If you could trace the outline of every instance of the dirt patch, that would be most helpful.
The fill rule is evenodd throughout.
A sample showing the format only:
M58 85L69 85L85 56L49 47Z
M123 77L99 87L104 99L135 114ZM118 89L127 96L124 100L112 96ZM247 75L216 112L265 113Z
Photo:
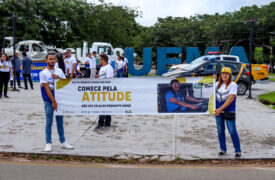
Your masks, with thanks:
M269 137L264 140L260 142L262 143L260 144L267 145L275 147L275 138L273 137Z
M0 145L0 149L10 149L15 147L12 145Z

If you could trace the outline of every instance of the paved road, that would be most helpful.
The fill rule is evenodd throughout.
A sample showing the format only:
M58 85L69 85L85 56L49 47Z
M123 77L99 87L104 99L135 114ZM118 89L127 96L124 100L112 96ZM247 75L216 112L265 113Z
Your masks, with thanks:
M231 167L183 166L174 166L140 165L125 165L103 164L92 164L70 163L42 162L34 162L6 161L0 160L0 180L50 180L54 179L63 180L79 179L84 180L86 179L93 180L91 179L102 180L108 179L121 180L125 179L130 180L155 180L168 179L172 180L181 179L181 180L186 179L190 180L194 179L213 180L235 180L239 179L244 180L275 180L275 168L251 167Z

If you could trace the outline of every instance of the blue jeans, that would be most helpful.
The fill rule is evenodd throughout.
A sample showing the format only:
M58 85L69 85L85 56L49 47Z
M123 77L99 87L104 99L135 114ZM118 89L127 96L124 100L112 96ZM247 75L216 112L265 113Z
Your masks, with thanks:
M120 78L124 77L123 74L123 73L122 69L118 70L117 71L117 77Z
M44 105L46 116L46 126L45 130L46 136L46 142L47 144L51 144L52 142L52 136L51 138L52 133L52 129L53 119L54 110L51 102L48 102L44 101ZM64 143L65 141L64 133L63 120L63 116L56 116L57 128L58 133L59 135L59 139L61 143Z
M227 151L226 145L225 128L225 122L226 122L228 130L230 135L235 149L235 153L240 153L241 151L240 142L237 130L236 129L236 117L233 121L227 120L225 120L221 114L220 116L216 116L216 120L218 135L218 137L220 145L220 149L223 151Z

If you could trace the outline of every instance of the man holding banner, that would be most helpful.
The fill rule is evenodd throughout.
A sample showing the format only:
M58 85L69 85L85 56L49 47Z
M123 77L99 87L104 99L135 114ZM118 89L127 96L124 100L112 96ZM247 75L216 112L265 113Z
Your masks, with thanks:
M54 96L54 79L66 79L65 75L61 69L59 68L55 68L55 55L53 54L48 54L46 57L47 68L43 70L40 74L40 83L42 96L44 103L45 110L46 116L46 130L45 128L46 136L46 143L45 152L49 152L53 149L51 148L52 140L51 136L52 134L52 126L53 120L54 110L57 111L57 103ZM63 116L56 116L57 128L59 136L60 143L61 143L63 148L68 149L73 149L74 147L69 144L65 141L63 122Z
M108 62L108 57L107 55L102 53L99 57L99 63L101 66L99 73L100 74L95 77L99 78L113 78L114 76L114 69L112 67ZM102 128L111 126L111 116L109 115L99 115L99 119L98 124L95 128L94 130L96 131L102 129Z

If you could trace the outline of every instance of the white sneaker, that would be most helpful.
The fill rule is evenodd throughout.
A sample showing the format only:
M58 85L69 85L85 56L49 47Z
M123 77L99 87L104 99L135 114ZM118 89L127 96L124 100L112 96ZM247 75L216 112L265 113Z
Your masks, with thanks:
M51 144L46 144L45 151L47 152L51 152L52 148L51 149Z
M66 142L64 142L63 144L62 142L62 147L66 149L74 149L74 147Z

